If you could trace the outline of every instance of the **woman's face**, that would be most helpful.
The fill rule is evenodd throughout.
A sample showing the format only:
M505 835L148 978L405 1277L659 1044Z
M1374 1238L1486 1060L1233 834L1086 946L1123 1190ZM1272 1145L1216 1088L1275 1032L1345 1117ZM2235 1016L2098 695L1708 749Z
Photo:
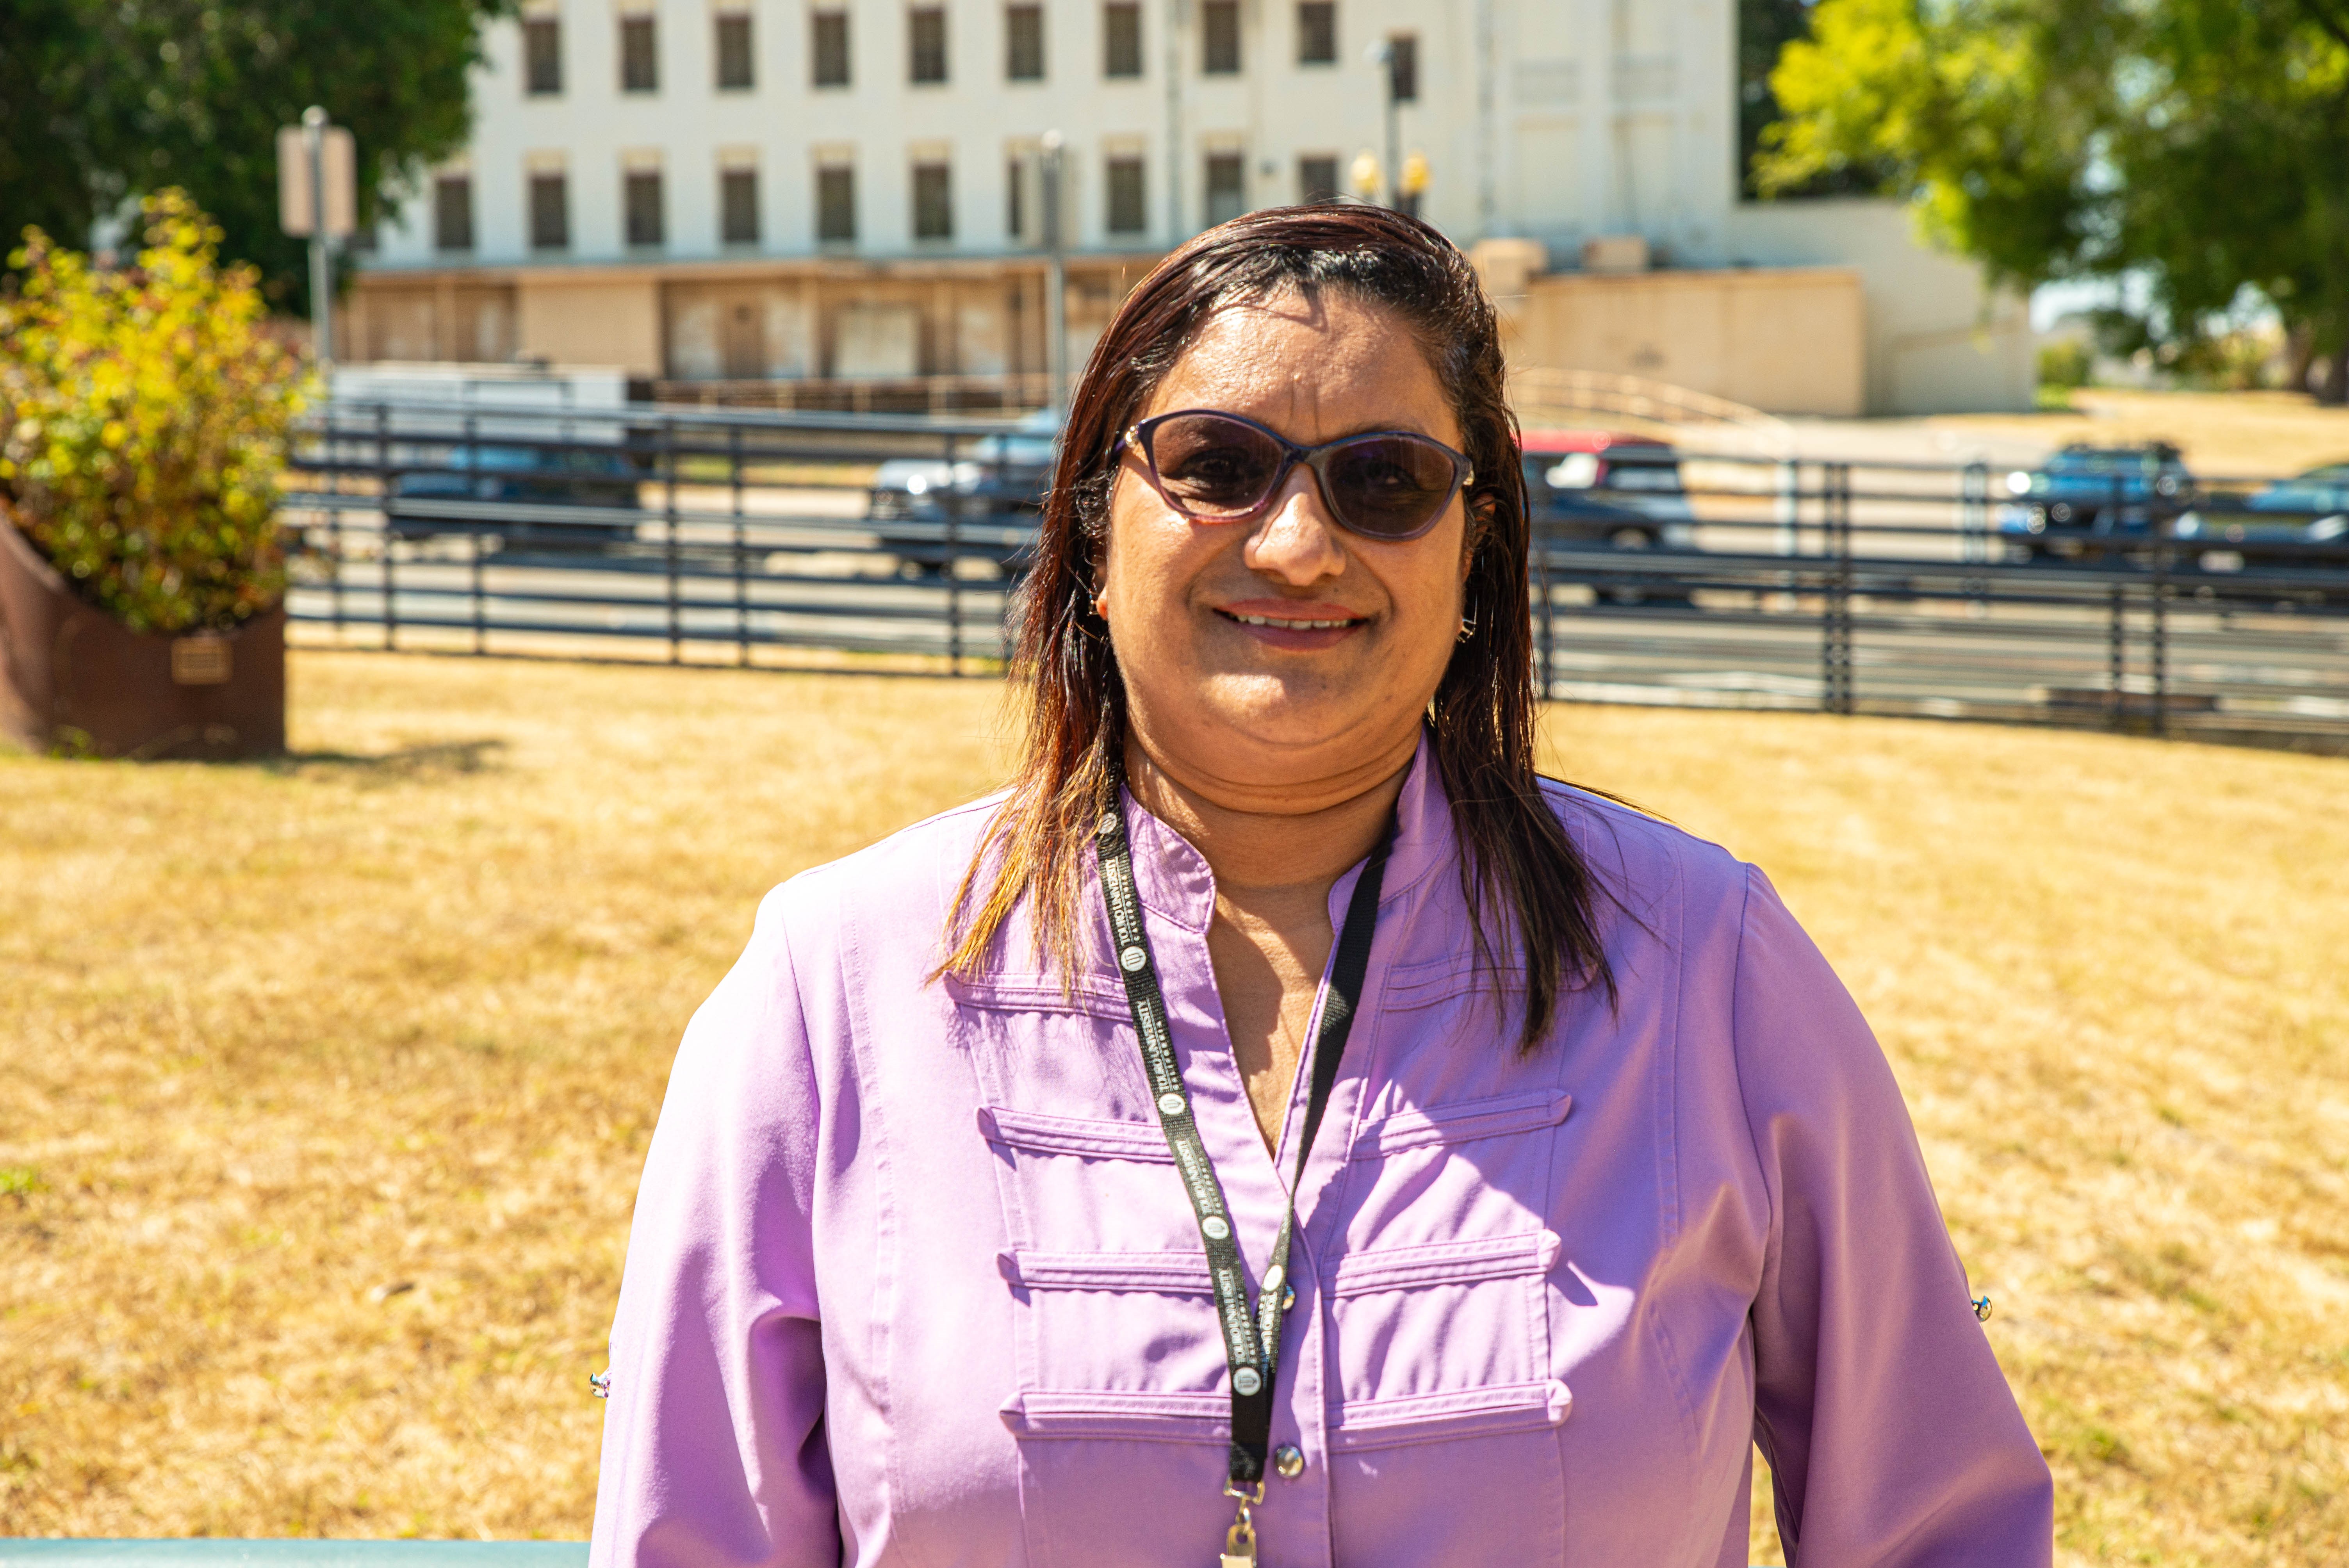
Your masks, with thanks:
M1404 542L1364 538L1337 525L1310 469L1299 464L1263 511L1244 521L1203 524L1176 512L1156 490L1142 456L1129 449L1114 480L1100 587L1137 738L1154 761L1196 787L1219 781L1253 790L1330 780L1405 759L1458 637L1464 573L1464 504L1457 495L1431 531ZM1459 450L1464 439L1432 367L1401 320L1382 307L1327 289L1310 303L1293 292L1220 311L1163 381L1136 419L1179 409L1211 409L1243 415L1306 447L1371 430L1416 431Z

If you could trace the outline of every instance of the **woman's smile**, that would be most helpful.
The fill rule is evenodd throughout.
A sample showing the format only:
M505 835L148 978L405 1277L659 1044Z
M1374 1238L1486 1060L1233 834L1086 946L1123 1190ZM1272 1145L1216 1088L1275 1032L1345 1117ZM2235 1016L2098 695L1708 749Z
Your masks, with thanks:
M1213 614L1243 629L1252 639L1266 647L1284 652L1309 653L1333 647L1370 624L1371 617L1335 604L1257 599L1214 606Z

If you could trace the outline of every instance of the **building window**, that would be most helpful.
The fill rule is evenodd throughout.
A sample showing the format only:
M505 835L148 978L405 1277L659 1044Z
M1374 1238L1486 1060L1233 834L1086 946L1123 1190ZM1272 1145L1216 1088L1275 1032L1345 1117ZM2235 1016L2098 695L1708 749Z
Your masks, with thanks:
M1012 157L1006 165L1006 234L1012 240L1023 240L1028 234L1026 191L1028 175L1027 160Z
M436 249L445 252L470 252L474 245L471 183L468 175L440 175L434 183L434 231Z
M760 230L757 174L754 169L727 169L720 171L720 242L729 245L755 245L760 241Z
M1340 198L1339 160L1336 156L1310 155L1299 159L1299 199L1303 203L1332 202Z
M1336 6L1330 0L1305 0L1298 7L1299 64L1303 65L1334 64L1338 59Z
M854 169L846 167L824 167L817 171L817 239L828 242L850 242L856 239L856 209Z
M1133 3L1112 3L1103 5L1104 75L1112 78L1135 78L1143 76L1142 19L1140 5Z
M1204 73L1213 75L1238 74L1242 67L1239 0L1206 0L1201 8L1201 24Z
M1042 5L1034 4L1015 4L1006 7L1007 49L1007 78L1015 81L1038 81L1045 77L1045 49Z
M845 11L819 11L812 15L812 86L818 87L847 87L851 84L849 16Z
M1206 222L1210 227L1240 217L1247 210L1245 185L1244 159L1240 153L1226 151L1208 154L1206 166Z
M915 165L912 171L914 238L922 241L947 240L953 238L953 222L950 170L946 163L922 163Z
M620 20L621 67L621 88L626 93L653 93L657 91L657 68L655 20L652 15L629 15Z
M540 172L530 175L529 191L531 244L535 250L561 250L569 247L567 177L562 172Z
M1391 97L1394 102L1416 102L1419 96L1416 37L1413 34L1393 35L1389 40L1389 70Z
M908 12L909 79L917 84L945 83L948 80L947 42L947 15L941 6L917 6Z
M1144 163L1139 156L1112 156L1106 161L1106 229L1112 234L1141 234L1146 228Z
M626 243L633 248L659 247L664 242L662 177L657 170L633 170L626 173L624 191Z
M715 19L716 87L722 90L747 90L754 87L754 68L752 52L752 19L748 13L719 14Z
M523 26L526 89L531 96L558 95L563 91L560 19L549 16L525 18Z

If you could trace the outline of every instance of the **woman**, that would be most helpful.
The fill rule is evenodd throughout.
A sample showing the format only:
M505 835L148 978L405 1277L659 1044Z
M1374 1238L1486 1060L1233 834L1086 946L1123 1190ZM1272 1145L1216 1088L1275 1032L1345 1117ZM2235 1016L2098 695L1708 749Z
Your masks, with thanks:
M1744 1563L1752 1441L1771 1455L1784 1538L1798 1564L2045 1564L2052 1553L2050 1480L1975 1320L1891 1075L1849 998L1759 873L1709 844L1535 773L1525 504L1495 319L1463 257L1430 228L1374 208L1261 211L1192 241L1136 288L1094 352L1077 393L1021 613L1017 675L1028 739L1012 789L792 880L765 901L749 951L689 1028L647 1161L615 1330L595 1550L599 1564L1520 1564L1539 1561L1664 1568Z

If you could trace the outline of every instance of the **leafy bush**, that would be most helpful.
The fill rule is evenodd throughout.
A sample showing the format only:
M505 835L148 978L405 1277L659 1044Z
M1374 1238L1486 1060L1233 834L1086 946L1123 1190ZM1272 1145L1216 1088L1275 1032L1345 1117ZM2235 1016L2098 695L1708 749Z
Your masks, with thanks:
M251 267L218 265L219 231L182 191L168 189L145 201L146 246L128 268L100 267L32 228L10 261L23 274L0 305L0 481L18 527L86 599L137 631L229 630L282 600L285 569L274 520L288 427L304 402L306 380L295 356L264 334L263 302Z
M2045 343L2038 349L2038 383L2041 387L2068 391L2090 385L2094 370L2094 352L2091 345L2076 337L2065 337Z

